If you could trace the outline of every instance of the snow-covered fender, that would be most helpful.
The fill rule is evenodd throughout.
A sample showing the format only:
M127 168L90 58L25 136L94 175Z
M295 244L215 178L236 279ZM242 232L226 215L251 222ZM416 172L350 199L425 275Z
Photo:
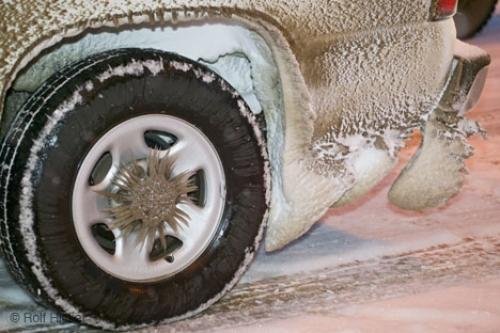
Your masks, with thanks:
M272 202L266 241L267 250L279 249L306 232L332 205L350 202L367 191L388 172L394 163L396 154L407 134L419 125L435 108L443 92L453 57L455 34L453 23L450 19L438 22L429 22L432 0L381 1L323 0L310 1L290 0L122 0L111 1L51 0L36 2L29 0L4 0L0 5L2 16L0 23L0 69L1 113L6 94L19 72L44 50L68 37L79 35L90 29L146 25L160 25L212 18L221 18L239 23L259 33L271 49L281 80L283 115L270 121L281 122L274 127L283 133L268 136L273 176Z

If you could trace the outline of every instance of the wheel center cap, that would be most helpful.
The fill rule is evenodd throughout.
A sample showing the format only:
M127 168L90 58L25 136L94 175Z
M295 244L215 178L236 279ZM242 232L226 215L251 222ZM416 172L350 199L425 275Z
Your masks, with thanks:
M176 207L182 195L179 191L175 183L163 177L145 177L136 184L135 183L128 196L131 198L130 209L137 212L138 216L143 223L149 226L154 227L169 220L169 218L175 215Z
M124 235L134 232L138 232L140 241L144 242L147 237L155 237L157 233L163 238L165 233L165 226L170 226L173 230L177 231L181 224L189 224L189 216L179 208L179 204L191 201L188 194L197 190L192 178L195 173L188 171L175 176L172 175L173 161L167 152L163 158L160 151L153 150L147 160L146 167L142 166L139 160L132 163L120 169L112 182L118 192L106 192L105 195L111 198L113 203L111 208L107 209L113 220L112 227L120 229Z

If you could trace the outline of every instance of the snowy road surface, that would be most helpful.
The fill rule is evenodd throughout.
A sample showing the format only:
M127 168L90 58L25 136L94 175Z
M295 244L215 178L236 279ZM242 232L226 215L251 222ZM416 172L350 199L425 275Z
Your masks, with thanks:
M500 328L500 10L483 34L472 42L485 48L494 56L484 96L472 116L486 127L489 133L489 139L473 138L476 154L468 163L470 174L463 192L444 208L420 214L403 212L390 205L386 198L388 188L418 144L419 137L413 138L405 152L398 168L365 199L353 206L330 211L313 231L281 252L270 254L261 252L248 273L237 287L224 299L199 317L152 330L159 332L215 332L389 332L498 332ZM34 304L11 279L0 263L0 331L22 332L27 331L82 331L87 329L63 321L55 314Z

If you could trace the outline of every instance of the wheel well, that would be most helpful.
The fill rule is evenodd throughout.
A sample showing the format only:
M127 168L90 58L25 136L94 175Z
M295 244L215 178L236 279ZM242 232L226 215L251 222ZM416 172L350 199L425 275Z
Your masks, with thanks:
M240 23L213 19L200 22L199 21L159 27L145 26L114 28L104 28L83 33L75 37L64 39L59 43L45 50L20 71L8 92L5 100L3 116L1 122L1 133L5 134L14 116L25 101L51 76L61 69L92 55L117 48L152 48L175 53L202 63L228 81L245 100L254 114L264 122L264 112L281 113L281 94L279 73L271 51L265 40L256 32L245 27ZM213 40L217 41L215 47Z
M10 88L5 94L0 123L0 136L5 136L14 118L22 106L44 81L62 68L97 53L119 48L152 48L175 53L202 63L228 81L245 100L254 114L265 137L269 155L272 189L272 210L279 210L286 202L283 187L283 158L286 132L285 103L303 107L293 108L291 112L298 112L308 105L303 81L295 58L288 46L286 39L274 25L267 22L254 22L244 19L207 18L202 20L186 22L165 23L161 26L145 25L110 27L84 31L77 35L66 37L52 46L34 45L33 53L43 51L32 59L26 59L27 65L21 67L12 74ZM303 128L309 128L311 118L305 117L306 121L300 123ZM293 93L300 90L300 94Z

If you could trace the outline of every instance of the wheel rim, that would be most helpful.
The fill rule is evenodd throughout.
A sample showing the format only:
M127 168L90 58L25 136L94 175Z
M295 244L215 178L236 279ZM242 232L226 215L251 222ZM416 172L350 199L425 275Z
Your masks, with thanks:
M151 282L165 279L184 270L203 254L216 234L222 218L226 195L224 170L216 149L205 135L197 128L181 119L165 115L145 115L124 122L109 131L92 147L79 168L73 192L72 204L73 220L78 238L84 250L93 262L107 273L125 281L138 282ZM175 138L175 142L163 147L149 143L145 133L156 133L159 138Z

